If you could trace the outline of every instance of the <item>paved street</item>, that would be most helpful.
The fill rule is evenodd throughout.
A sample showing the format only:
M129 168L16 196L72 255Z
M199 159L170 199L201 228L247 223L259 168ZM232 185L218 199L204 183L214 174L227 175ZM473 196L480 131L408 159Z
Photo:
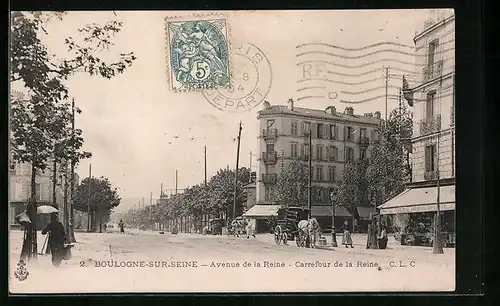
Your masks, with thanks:
M204 236L192 234L162 235L155 232L130 232L124 235L116 233L76 233L77 242L72 252L72 260L64 261L62 267L56 269L51 266L50 256L39 256L38 263L28 265L29 277L21 283L13 276L21 249L22 231L11 231L10 247L11 263L10 288L12 292L177 292L203 291L207 292L268 291L359 291L361 282L365 291L422 290L430 288L437 290L453 290L455 278L455 250L446 248L444 255L433 255L431 248L397 246L392 236L387 250L369 250L365 249L366 235L354 235L355 248L338 247L334 251L300 248L293 243L286 246L274 244L272 235L265 234L249 239L220 236ZM39 244L40 249L45 237L40 235ZM246 267L245 262L252 266ZM348 261L353 267L348 267Z

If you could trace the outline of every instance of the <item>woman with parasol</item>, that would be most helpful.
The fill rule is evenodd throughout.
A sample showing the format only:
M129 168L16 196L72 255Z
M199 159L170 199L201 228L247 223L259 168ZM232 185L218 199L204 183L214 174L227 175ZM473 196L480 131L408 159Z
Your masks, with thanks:
M57 213L51 213L51 222L42 230L42 234L45 235L49 232L48 244L52 257L52 262L54 266L58 267L65 256L66 252L65 244L68 240L62 223L58 219Z

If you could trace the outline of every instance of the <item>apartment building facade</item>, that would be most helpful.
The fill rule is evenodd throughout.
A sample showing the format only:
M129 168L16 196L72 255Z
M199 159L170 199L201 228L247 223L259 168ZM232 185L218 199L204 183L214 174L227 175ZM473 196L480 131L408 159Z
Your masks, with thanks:
M449 242L454 244L455 221L454 215L455 209L455 43L454 38L455 18L453 14L447 16L442 16L437 20L430 20L426 22L423 30L414 37L416 64L416 86L405 91L404 96L413 107L412 169L412 182L404 192L386 203L380 206L381 213L390 215L405 214L413 215L432 224L437 208L437 186L439 177L440 205L442 223L445 231L450 233Z
M277 207L272 198L272 190L281 171L287 167L293 160L299 160L308 166L309 154L309 132L311 132L312 154L312 216L322 220L322 227L331 228L332 209L330 199L330 193L339 181L345 164L358 159L370 159L370 147L378 140L377 129L381 121L380 112L356 115L353 108L349 107L343 112L338 112L333 105L324 110L319 110L296 107L291 99L288 106L280 105L271 106L268 102L264 102L264 109L259 112L258 116L259 124L258 151L260 155L258 159L256 190L256 203L246 215L255 219L264 218L275 213ZM335 214L337 219L348 218L352 215L344 207L337 207Z

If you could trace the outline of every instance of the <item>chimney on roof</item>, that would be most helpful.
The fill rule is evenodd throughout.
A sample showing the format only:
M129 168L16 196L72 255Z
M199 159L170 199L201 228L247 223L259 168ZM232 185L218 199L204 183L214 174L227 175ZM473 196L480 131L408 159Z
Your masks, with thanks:
M375 118L377 119L381 119L381 115L380 111L376 111L374 114Z
M294 102L292 98L291 97L288 101L290 110L293 111L294 109Z
M328 106L325 111L325 112L330 114L332 115L336 115L336 110L335 106Z
M355 115L354 114L354 112L353 107L347 107L345 110L345 114L351 116Z
M265 110L270 108L271 106L269 102L268 101L264 101L263 104L263 109Z

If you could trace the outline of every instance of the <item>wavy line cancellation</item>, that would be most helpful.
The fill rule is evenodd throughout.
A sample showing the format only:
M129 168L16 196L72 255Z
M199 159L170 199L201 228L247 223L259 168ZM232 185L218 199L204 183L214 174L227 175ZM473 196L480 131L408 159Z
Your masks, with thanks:
M386 49L382 50L377 50L366 54L355 56L348 56L322 51L309 51L300 53L295 56L299 57L312 54L320 54L337 57L347 59L358 59L377 54L384 53L395 53L409 56L413 58L414 57L427 57L427 55L425 54L416 54L413 52L406 52L398 50L390 49ZM456 49L454 48L449 48L435 53L436 55L442 53L453 51Z
M367 102L386 97L385 93L384 95L381 95L366 99L357 101L341 100L340 101L341 103L352 104L358 104ZM400 98L396 95L387 95L388 99L395 100L393 99L398 99ZM455 94L451 93L450 94L442 95L437 98L442 98L452 96ZM427 100L425 99L413 99L413 101L420 102L424 102Z
M394 42L380 42L371 45L367 45L359 48L347 48L336 45L323 43L307 43L296 46L297 50L299 48L318 45L316 46L323 46L346 51L360 51L385 45L389 45L402 47L411 49L415 50L415 46L407 45ZM444 41L440 43L440 45L444 45L455 41L455 39L449 39L451 40ZM447 33L448 34L452 32Z

